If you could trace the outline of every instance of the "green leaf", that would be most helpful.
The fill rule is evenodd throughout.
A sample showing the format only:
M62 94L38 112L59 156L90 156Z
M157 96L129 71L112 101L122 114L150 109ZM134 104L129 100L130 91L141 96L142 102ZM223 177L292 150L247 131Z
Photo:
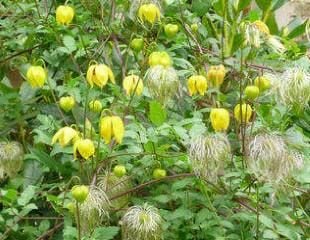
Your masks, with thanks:
M153 124L157 125L158 126L162 125L165 121L167 116L166 110L164 108L160 103L156 101L151 101L153 102L150 102L149 118Z
M306 20L303 24L299 25L290 31L289 36L288 34L288 38L292 39L297 37L305 33L306 29L307 22L310 20Z
M24 206L30 202L30 201L34 196L36 191L36 187L31 185L29 185L22 193L20 197L19 197L17 201L19 205Z
M192 3L192 11L195 12L198 16L202 16L209 11L209 10L211 6L211 1L201 0L194 0Z
M272 3L272 1L270 0L255 0L255 1L257 5L261 10L265 11L269 8Z
M68 51L68 53L71 53L77 49L76 43L74 38L68 35L64 36L63 40L63 44L64 44Z
M106 240L110 240L114 238L118 233L119 231L119 227L112 226L110 227L105 227L97 228L93 234L94 240L102 240L102 239Z
M243 10L249 6L249 4L253 1L251 0L240 0L238 3L238 12L242 11Z

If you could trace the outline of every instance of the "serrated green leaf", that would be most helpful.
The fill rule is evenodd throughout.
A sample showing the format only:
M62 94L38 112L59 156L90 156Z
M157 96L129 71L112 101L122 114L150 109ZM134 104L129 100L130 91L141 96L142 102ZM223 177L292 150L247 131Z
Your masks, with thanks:
M93 234L94 240L102 240L102 239L106 240L110 240L114 238L118 233L119 231L119 227L111 226L109 227L105 227L97 228Z
M157 125L158 126L162 125L165 121L167 116L166 110L164 108L160 103L156 101L151 101L149 107L150 107L149 114L149 118L153 124Z

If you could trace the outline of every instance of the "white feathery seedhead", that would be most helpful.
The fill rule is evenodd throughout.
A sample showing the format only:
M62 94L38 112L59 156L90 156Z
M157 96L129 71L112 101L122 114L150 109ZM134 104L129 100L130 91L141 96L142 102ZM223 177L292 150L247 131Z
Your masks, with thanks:
M156 99L160 102L164 104L165 104L177 93L179 85L179 80L178 75L176 71L173 67L165 67L160 65L156 65L156 66L149 68L145 76L145 82L151 96L151 97Z
M22 145L19 143L14 141L12 142L0 142L0 179L1 179L7 176L7 177L11 177L15 176L22 167L23 163L24 153Z
M272 35L267 38L267 45L270 47L276 52L280 54L284 53L286 50L285 46L282 44L279 37Z
M108 211L110 207L110 204L109 199L105 191L98 187L94 186L90 186L89 189L89 193L85 201L81 204L80 209L80 210L82 229L84 233L88 233L92 231L103 222L103 220L108 218L109 217L109 213Z
M219 175L224 173L225 163L230 157L230 145L226 135L221 133L212 134L198 137L191 142L189 150L189 155L190 159L194 172L196 176L209 181L213 182L217 182Z
M245 44L252 46L256 48L259 48L261 44L262 40L261 39L261 34L259 30L255 25L247 23L245 26L244 37L245 35Z
M161 235L162 231L161 226L162 222L162 218L159 214L158 209L146 203L141 206L134 206L128 209L121 221L122 233L122 240L158 240L162 239Z
M271 183L271 184L278 185L282 182L286 180L296 168L300 168L303 163L303 159L302 155L296 152L290 151L287 145L282 137L276 134L258 134L252 139L248 145L248 153L247 162L249 170L256 176L258 180Z

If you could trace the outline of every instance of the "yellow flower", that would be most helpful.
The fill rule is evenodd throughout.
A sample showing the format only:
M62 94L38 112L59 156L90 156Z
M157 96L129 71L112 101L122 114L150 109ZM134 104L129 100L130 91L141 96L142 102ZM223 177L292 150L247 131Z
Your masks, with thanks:
M63 24L66 25L71 23L73 19L74 15L74 9L72 7L64 5L61 5L57 7L56 12L56 20L59 24Z
M93 100L89 102L89 109L94 112L98 113L101 112L102 108L102 103L98 100Z
M42 87L44 84L47 78L47 74L43 67L39 66L30 66L26 74L27 80L31 86L33 88L38 87Z
M223 131L227 130L228 127L230 122L229 112L226 109L222 108L213 108L211 111L210 115L211 123L212 126L215 131Z
M254 21L253 23L261 33L263 33L267 35L270 35L270 31L267 25L263 22L259 20Z
M263 76L259 76L261 77L257 77L254 81L255 86L257 86L261 92L262 92L270 88L271 84L269 79Z
M145 20L154 25L155 21L160 20L160 11L158 7L154 4L150 3L151 4L145 4L141 5L138 11L138 15L141 20L143 21Z
M203 96L205 93L207 89L207 80L204 76L200 75L193 75L195 76L191 76L188 80L188 84L189 94L190 96L194 95L198 92L199 94Z
M122 141L124 134L124 126L123 122L121 118L117 116L107 116L100 119L100 131L101 137L105 140L106 144L109 144L112 138L113 137L114 137L116 142L120 144Z
M163 51L161 52L152 52L149 57L149 64L151 67L154 66L161 65L165 67L170 67L172 65L172 61L170 57L167 52Z
M53 137L52 140L52 144L55 144L58 140L62 147L64 147L70 143L72 141L74 142L79 136L77 131L70 127L64 127L60 129L59 129Z
M86 160L90 157L94 155L95 151L95 147L93 142L89 139L78 139L74 144L73 151L74 149L74 157L77 158L77 155L78 153Z
M70 96L66 96L68 97L61 97L59 103L60 107L66 112L70 111L74 106L75 105L75 101L74 97Z
M234 109L234 115L238 122L241 123L245 123L249 122L250 119L252 115L252 109L250 105L245 103L241 105L241 107L240 108L240 104L237 104Z
M136 75L132 75L125 77L123 81L123 87L125 90L127 95L131 95L135 93L138 96L142 94L143 88L143 83L142 79L138 78L140 77Z
M213 86L218 87L223 83L226 73L225 67L222 65L218 65L216 66L211 66L207 74L207 78L208 80Z
M93 87L94 84L102 88L107 84L108 80L109 80L113 83L115 83L115 80L114 75L111 69L112 68L110 68L104 64L92 64L88 69L86 78L91 87Z

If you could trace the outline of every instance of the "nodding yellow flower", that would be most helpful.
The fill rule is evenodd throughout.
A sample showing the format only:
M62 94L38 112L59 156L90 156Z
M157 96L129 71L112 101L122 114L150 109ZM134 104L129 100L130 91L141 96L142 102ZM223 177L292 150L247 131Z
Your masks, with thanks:
M125 90L127 95L131 95L135 93L138 96L142 94L143 88L143 83L142 79L138 78L140 77L136 75L132 75L125 77L123 81L123 87Z
M193 75L195 76L191 76L188 80L188 85L189 95L191 96L196 94L197 93L198 93L203 96L205 93L207 89L207 80L204 76L200 75Z
M149 57L149 64L151 67L154 66L161 65L165 67L170 67L172 65L172 61L170 57L167 52L163 51L161 52L152 52Z
M100 132L101 136L107 144L109 144L113 136L117 143L121 144L124 134L124 126L123 122L121 118L117 116L106 116L100 119Z
M270 31L267 25L263 22L259 20L257 20L253 22L253 25L256 26L257 29L262 33L267 34L265 35L270 35Z
M58 141L61 146L64 147L68 145L71 141L73 142L80 137L77 131L70 127L67 127L67 126L58 130L54 136L53 136L52 140L52 144L54 144Z
M160 11L158 7L155 4L151 3L149 4L145 4L141 5L138 11L138 15L141 20L143 21L145 20L150 23L153 24L156 22L154 21L160 20Z
M104 64L92 64L88 69L86 78L91 87L93 87L94 84L101 88L103 88L107 83L109 79L112 83L115 83L115 78L111 68L110 68Z
M70 96L66 96L68 97L61 97L59 103L60 107L66 112L70 111L74 106L75 105L75 101L74 97Z
M47 78L47 74L44 68L40 66L30 66L27 71L26 76L27 80L31 86L33 88L38 87L42 87L44 84Z
M77 154L80 154L85 160L89 159L89 157L93 156L95 153L95 147L93 142L89 139L80 139L75 142L73 148L75 160L77 158Z
M89 108L92 112L96 112L97 113L101 112L102 108L102 103L98 100L93 100L89 102Z
M208 80L213 86L218 87L223 83L226 73L225 67L221 64L222 65L212 66L211 66L207 74L207 78Z
M234 115L238 122L241 123L245 123L249 122L250 119L252 115L252 109L250 105L245 103L241 105L241 107L240 108L240 104L237 104L234 109Z
M215 131L223 131L227 130L228 127L230 122L230 118L228 110L227 110L223 108L213 108L211 111L210 115L211 123L212 126Z
M57 7L56 12L56 21L60 24L66 25L71 23L73 19L74 15L74 9L72 7L65 5L61 5Z

